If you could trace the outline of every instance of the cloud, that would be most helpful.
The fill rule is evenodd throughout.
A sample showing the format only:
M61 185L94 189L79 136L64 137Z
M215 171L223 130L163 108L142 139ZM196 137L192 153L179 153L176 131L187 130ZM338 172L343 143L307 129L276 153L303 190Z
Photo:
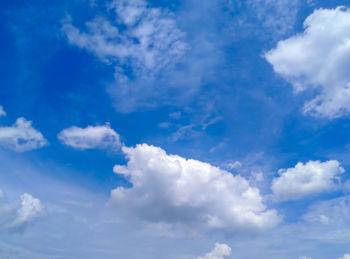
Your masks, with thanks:
M110 203L119 206L126 212L150 222L161 222L171 224L179 224L203 229L220 230L232 233L263 230L273 227L279 223L280 219L275 210L267 210L258 189L250 186L249 182L239 175L235 176L226 171L202 162L191 159L186 159L176 155L169 155L161 148L145 144L141 144L134 147L122 147L123 151L126 155L128 162L126 166L117 165L113 168L115 173L124 175L132 184L131 188L118 187L111 192Z
M22 152L31 150L39 148L45 146L47 143L46 139L43 136L39 131L32 127L32 122L22 117L17 119L14 125L10 127L0 127L0 146L3 146L18 152Z
M2 200L0 200L0 228L7 231L12 232L23 232L28 226L32 224L36 221L43 215L44 211L44 207L41 203L40 200L33 197L29 193L25 193L20 196L20 200L15 202L7 203ZM4 198L2 196L0 199Z
M231 248L226 244L222 244L216 243L215 246L215 248L210 252L205 255L206 256L201 257L197 257L197 259L224 259L224 257L232 255L231 254Z
M304 164L300 162L296 164L295 168L281 169L278 171L279 177L273 179L272 186L271 186L275 200L295 200L310 195L318 194L326 191L330 191L336 187L335 180L339 180L339 177L344 171L339 162L335 160L330 160L325 162L315 161L310 161Z
M160 77L173 67L184 54L188 48L184 40L184 34L178 27L173 14L164 8L150 7L146 1L142 0L134 0L130 1L122 0L120 1L111 1L109 4L109 11L108 16L114 15L114 19L109 20L101 16L96 17L94 20L86 23L86 31L80 29L74 26L69 19L63 24L62 29L66 36L69 43L94 54L102 61L115 67L115 82L110 87L111 94L118 100L116 103L118 109L125 112L132 111L135 107L146 105L144 98L156 95L162 88L156 86L154 81L156 77ZM157 88L157 91L150 91L150 88Z
M342 6L335 9L319 9L314 11L304 22L304 32L279 42L276 48L271 50L265 54L265 58L273 65L273 70L292 84L296 93L308 90L316 95L313 99L305 102L303 109L303 113L318 117L323 117L331 119L340 117L349 114L350 110L350 75L347 68L350 66L350 11Z
M0 106L0 117L5 116L6 116L6 113L1 105Z
M81 150L98 148L105 149L109 148L113 150L119 149L121 145L120 138L119 134L111 128L109 124L102 126L89 126L85 128L81 128L75 126L62 130L58 135L59 140L65 145L70 146L76 149L81 149Z
M350 259L350 254L344 254L344 256L343 257L339 257L339 259Z
M305 238L312 239L316 240L323 243L331 243L344 244L346 248L347 244L345 240L348 240L350 236L349 226L350 206L350 200L349 196L343 196L335 199L319 201L311 205L307 213L302 216L304 222L304 226L307 230L307 233L305 233Z
M305 256L299 256L299 258L297 259L313 259L311 257Z
M297 18L300 2L299 4L299 0L292 0L294 1L286 0L273 0L275 1L267 0L248 0L247 4L251 11L255 14L257 19L261 24L264 29L273 32L275 36L280 37L286 34L291 31L294 27L295 22Z

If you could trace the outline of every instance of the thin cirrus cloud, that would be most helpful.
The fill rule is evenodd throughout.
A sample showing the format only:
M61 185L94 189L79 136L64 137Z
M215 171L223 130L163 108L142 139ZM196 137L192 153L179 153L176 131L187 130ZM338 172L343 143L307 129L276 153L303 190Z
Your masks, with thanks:
M348 71L350 64L350 47L349 43L350 37L350 11L344 7L340 7L333 9L319 9L314 11L304 22L304 32L291 37L278 43L277 47L269 51L265 55L266 60L273 65L273 70L292 84L296 93L308 90L315 92L316 97L304 103L303 112L316 117L321 117L332 119L350 114L350 75Z
M276 211L267 209L260 194L258 189L251 186L248 181L239 175L235 176L228 172L206 163L191 159L186 159L176 155L169 155L161 148L145 144L141 144L134 147L123 147L122 149L128 160L127 165L123 166L118 165L114 166L114 172L125 176L132 184L131 188L118 187L111 192L110 204L119 206L125 212L150 222L161 222L171 225L181 224L200 231L211 230L219 230L231 233L254 232L264 230L276 226L281 220Z
M27 151L40 148L46 145L48 141L44 137L41 132L36 129L32 127L32 122L22 117L17 119L13 126L6 127L0 127L0 146L10 149L14 151L21 152ZM6 112L0 106L0 115L5 116Z
M290 200L294 200L302 198L306 196L313 195L328 191L334 190L336 187L336 181L339 180L339 176L345 172L344 168L341 167L339 162L335 160L330 160L325 162L315 161L310 161L306 163L297 163L295 167L286 169L281 169L278 171L279 177L274 178L272 184L271 189L272 189L274 198L281 201Z
M0 229L5 230L11 232L22 232L30 225L34 223L42 217L44 213L44 207L39 199L35 198L31 195L27 193L25 193L20 196L19 201L7 203L3 201L4 197L0 197Z
M165 71L171 67L183 56L187 49L187 44L183 41L184 33L178 28L173 15L165 8L160 8L150 7L146 0L137 0L127 1L110 1L108 7L109 15L112 13L116 18L110 19L100 16L95 17L92 21L86 23L86 30L75 27L69 19L62 25L62 31L66 36L69 43L93 54L98 57L101 61L114 66L115 70L114 78L115 82L111 85L109 89L112 95L117 99L116 105L119 110L123 112L128 112L133 110L138 106L147 106L145 98L150 94L155 94L161 90L154 82L155 78L165 73ZM158 89L155 91L149 91L152 87Z
M264 29L273 33L276 37L280 37L284 35L292 30L297 19L300 2L299 0L292 1L286 0L277 0L273 1L263 0L247 0L246 4L255 15L257 19L261 24Z
M205 255L206 256L201 257L197 257L197 259L223 259L226 257L231 255L231 248L226 244L224 244L216 243L214 249L210 252Z
M77 149L85 150L86 149L93 149L97 148L102 149L118 150L121 146L120 137L118 133L111 128L109 124L101 126L89 126L85 128L82 128L74 126L63 130L58 134L58 138L63 144L71 147Z

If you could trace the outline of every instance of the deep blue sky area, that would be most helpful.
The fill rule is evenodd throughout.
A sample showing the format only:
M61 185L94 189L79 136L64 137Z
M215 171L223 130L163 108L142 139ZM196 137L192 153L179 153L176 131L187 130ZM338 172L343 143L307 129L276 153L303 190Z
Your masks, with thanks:
M350 258L348 253L350 204L349 200L350 142L350 104L348 62L350 55L350 13L348 1L294 0L222 0L214 1L178 0L174 1L130 0L52 0L2 0L0 7L0 257L17 258L172 258L216 259L231 258L293 258L297 259Z

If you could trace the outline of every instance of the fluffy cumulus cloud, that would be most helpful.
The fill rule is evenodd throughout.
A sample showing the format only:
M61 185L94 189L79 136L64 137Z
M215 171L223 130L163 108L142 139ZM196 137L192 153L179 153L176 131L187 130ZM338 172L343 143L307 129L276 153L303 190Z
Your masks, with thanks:
M0 146L1 146L20 152L36 149L45 146L47 142L43 135L39 131L32 127L32 122L28 121L24 118L18 118L13 126L7 127L0 127Z
M266 53L265 57L273 66L274 71L282 76L292 84L296 93L307 90L317 95L312 99L305 102L303 110L305 114L309 114L318 117L325 117L330 119L340 117L350 113L350 75L347 70L350 65L350 11L342 6L335 9L319 9L313 12L304 22L304 32L279 42L276 48Z
M122 147L123 151L126 155L128 162L126 166L115 165L114 172L123 175L133 184L131 188L119 187L112 191L110 203L117 205L125 211L151 222L161 222L169 224L177 224L195 227L199 230L221 230L232 233L263 230L274 226L279 223L280 219L275 210L267 210L258 189L251 186L248 181L239 175L235 176L224 170L196 160L186 159L176 155L169 155L161 148L145 144L141 144L134 147Z
M115 66L115 78L116 82L111 87L111 93L118 99L117 106L122 111L128 111L133 109L133 106L142 105L142 98L150 94L154 94L158 91L150 91L149 88L153 85L152 81L156 75L161 75L170 67L175 64L178 59L183 56L187 48L183 40L184 34L178 28L175 20L173 16L167 9L152 7L144 0L120 0L110 2L108 10L113 13L114 19L109 19L99 16L93 20L86 23L86 31L76 27L69 21L64 23L62 29L70 43L88 51L94 54L104 62ZM137 101L132 99L137 97Z
M350 259L350 254L344 254L344 256L343 257L339 257L339 259Z
M120 148L121 144L119 134L111 128L109 124L101 126L89 126L85 128L82 128L74 126L63 130L58 134L58 137L61 142L66 145L78 149L93 149L95 148L116 150Z
M281 169L278 171L279 177L273 179L272 186L273 195L278 200L295 200L310 195L318 194L325 191L330 191L336 187L336 182L344 171L339 162L335 160L330 160L325 162L315 161L310 161L306 163L297 163L295 167L286 169Z
M206 256L201 257L197 257L197 259L223 259L226 257L231 255L231 248L226 244L224 244L216 243L214 249L210 252L205 255Z
M25 193L20 196L19 201L13 202L7 202L3 201L3 197L0 197L0 229L12 232L22 232L31 224L32 224L43 216L44 208L39 199L34 198L29 193Z

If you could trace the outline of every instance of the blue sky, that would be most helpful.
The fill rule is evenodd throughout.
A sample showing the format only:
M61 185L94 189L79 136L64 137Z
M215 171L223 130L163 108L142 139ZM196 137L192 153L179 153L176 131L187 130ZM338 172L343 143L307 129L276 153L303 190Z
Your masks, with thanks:
M347 1L287 0L150 1L142 0L8 1L0 2L0 236L0 255L9 258L193 258L199 259L244 258L346 259L350 257L348 245L350 208L349 153L350 77L348 71L350 56L350 12Z

